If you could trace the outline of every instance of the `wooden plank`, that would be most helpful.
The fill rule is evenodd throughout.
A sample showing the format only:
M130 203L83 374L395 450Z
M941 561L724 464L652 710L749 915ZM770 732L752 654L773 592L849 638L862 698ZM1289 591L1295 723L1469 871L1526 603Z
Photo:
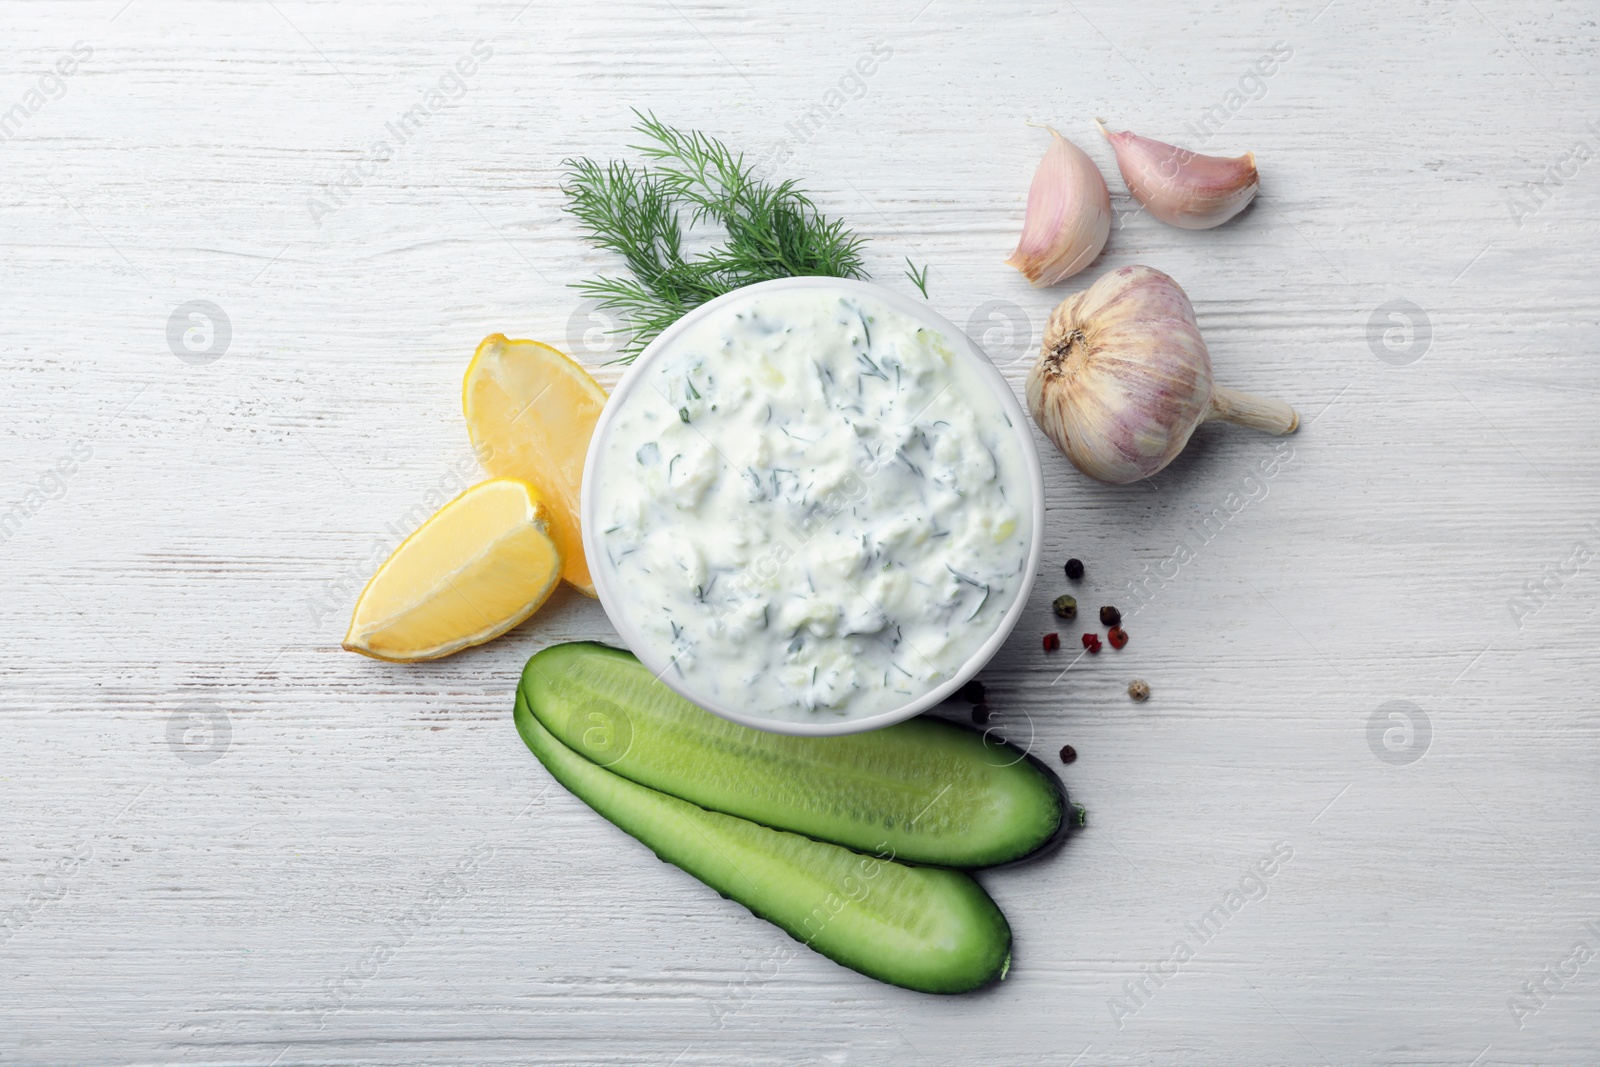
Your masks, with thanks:
M1600 215L1594 26L1580 5L1206 4L818 4L783 12L721 4L107 3L10 5L0 110L23 106L1 146L5 508L29 512L0 546L0 711L10 754L0 778L0 1057L9 1063L1047 1064L1592 1064L1600 979L1572 948L1600 953L1595 562L1575 562L1574 543L1598 550L1594 236ZM626 152L631 106L720 135L804 179L820 204L870 236L873 275L905 292L904 257L929 265L932 306L984 339L1019 390L1048 309L1109 267L1143 261L1177 276L1195 300L1221 382L1296 403L1306 423L1276 478L1245 482L1267 439L1210 426L1151 488L1101 488L1047 451L1048 550L1028 618L985 674L1002 724L1042 753L1077 746L1067 778L1090 827L1048 862L983 876L1017 931L1015 966L998 990L941 1000L879 986L807 953L779 962L788 939L633 844L551 783L514 736L508 706L520 663L545 643L614 634L597 605L569 592L501 642L437 663L401 669L337 651L346 611L376 557L473 474L458 407L459 377L478 339L496 330L565 344L614 382L570 283L615 266L585 246L560 206L561 159ZM1173 230L1134 210L1090 118L1180 142L1215 108L1208 151L1258 153L1264 194L1241 219L1207 234ZM1051 121L1106 169L1120 221L1100 262L1056 290L1035 293L1005 266L1044 136L1025 120ZM1124 650L1075 663L1039 650L1067 554L1089 563L1080 603L1130 605L1129 583L1164 568ZM216 303L232 329L220 359L185 363L168 346L169 317L194 299ZM1400 299L1423 309L1430 332L1409 364L1380 360L1381 306ZM1226 898L1280 842L1293 853L1232 912ZM1395 700L1408 707L1417 761L1382 746ZM1194 527L1233 494L1245 501L1200 545ZM39 79L81 41L76 71L62 82ZM1277 46L1293 53L1264 78L1251 70ZM1143 706L1123 695L1135 675L1155 693Z

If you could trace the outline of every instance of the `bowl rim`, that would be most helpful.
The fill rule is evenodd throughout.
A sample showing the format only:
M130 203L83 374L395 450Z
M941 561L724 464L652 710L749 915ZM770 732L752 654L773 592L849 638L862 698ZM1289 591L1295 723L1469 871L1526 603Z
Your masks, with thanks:
M691 310L651 341L622 375L603 407L589 441L581 486L579 513L582 542L599 603L626 646L663 683L690 702L724 719L764 731L797 736L840 736L871 731L905 721L946 701L989 662L1012 633L1029 599L1043 553L1045 501L1042 466L1027 417L1010 384L982 349L947 319L919 300L869 282L829 277L797 277L757 283L731 291ZM958 358L967 359L991 388L1010 419L1030 480L1032 514L1031 533L1025 566L1011 602L994 630L946 681L903 705L867 716L815 722L776 721L720 705L669 675L672 661L657 663L628 614L629 600L610 585L615 575L605 562L599 524L592 513L598 505L595 485L601 452L623 403L643 379L652 363L671 350L677 338L699 322L724 307L759 294L815 289L852 292L873 298L943 334Z

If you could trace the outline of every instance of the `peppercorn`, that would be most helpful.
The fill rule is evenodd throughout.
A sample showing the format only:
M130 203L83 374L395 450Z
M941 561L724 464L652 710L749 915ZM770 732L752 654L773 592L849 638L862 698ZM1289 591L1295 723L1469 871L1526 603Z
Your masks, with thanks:
M1109 627L1117 626L1121 624L1122 619L1120 610L1113 606L1102 606L1099 611L1099 618L1102 625Z
M1075 748L1070 745L1065 745L1060 749L1059 758L1063 764L1071 764L1076 760L1077 756Z
M966 683L959 692L959 697L968 702L974 704L982 703L985 698L985 688L983 684L975 679Z
M1102 646L1098 635L1092 632L1083 634L1081 639L1084 647L1090 654L1098 654Z
M1071 619L1077 615L1077 602L1075 598L1069 595L1062 595L1055 599L1052 606L1055 615L1060 618Z
M1052 652L1060 649L1060 639L1058 633L1046 633L1043 638L1043 649L1047 652Z
M989 707L983 703L978 703L973 706L971 714L972 721L977 724L984 724L990 721L991 713Z
M1148 684L1141 680L1133 680L1128 687L1128 694L1133 701L1138 702L1143 702L1150 696L1150 689Z
M1108 632L1108 639L1113 648L1120 650L1128 643L1128 634L1121 626L1112 626Z
M1072 558L1065 563L1065 572L1066 576L1069 580L1076 581L1080 580L1084 574L1084 565L1080 559Z

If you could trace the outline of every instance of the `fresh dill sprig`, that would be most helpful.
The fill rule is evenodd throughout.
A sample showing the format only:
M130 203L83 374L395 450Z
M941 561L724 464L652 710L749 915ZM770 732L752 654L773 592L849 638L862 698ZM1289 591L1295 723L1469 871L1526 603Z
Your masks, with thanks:
M638 131L650 140L634 147L652 162L645 166L580 159L564 160L568 181L563 187L569 211L579 220L592 244L623 256L632 277L604 276L577 283L576 289L625 317L629 336L617 362L630 362L654 336L695 306L745 285L790 276L865 277L860 251L866 240L822 214L793 181L771 182L756 176L754 167L716 138L667 126L652 114L635 111ZM689 225L712 223L723 229L726 239L702 255L685 256L683 209L689 212Z
M907 255L906 260L908 267L906 273L908 277L919 290L925 300L928 299L927 284L928 265L924 264L919 271Z

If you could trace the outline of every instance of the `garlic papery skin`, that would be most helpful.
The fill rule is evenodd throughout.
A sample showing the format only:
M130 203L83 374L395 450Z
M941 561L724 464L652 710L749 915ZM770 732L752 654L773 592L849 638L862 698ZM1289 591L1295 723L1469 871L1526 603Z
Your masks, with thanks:
M1049 316L1039 359L1030 372L1025 385L1029 410L1038 425L1080 471L1104 483L1126 484L1150 477L1173 462L1199 423L1218 418L1278 434L1294 432L1299 418L1290 406L1214 386L1210 358L1187 295L1172 278L1153 268L1135 265L1112 271L1086 290L1062 302Z
M1109 190L1099 168L1088 155L1047 125L1053 141L1035 172L1030 188L1023 230L1015 251L1005 262L1020 271L1035 288L1053 285L1087 267L1103 249L1110 232L1112 217Z
M1234 158L1203 155L1126 131L1113 134L1098 118L1095 122L1114 149L1120 171L1131 194L1159 220L1186 229L1213 228L1238 214L1253 200L1260 186L1253 152Z

